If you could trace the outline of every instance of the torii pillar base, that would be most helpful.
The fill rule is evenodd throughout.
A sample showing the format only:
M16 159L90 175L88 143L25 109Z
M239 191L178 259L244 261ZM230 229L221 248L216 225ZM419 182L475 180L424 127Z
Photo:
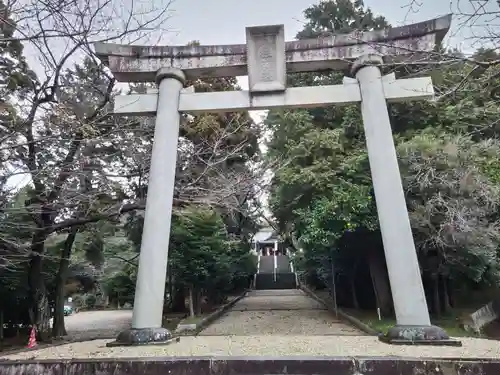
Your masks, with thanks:
M151 328L135 329L131 328L120 332L116 340L106 344L107 347L126 346L153 345L166 345L171 343L180 341L180 337L173 337L172 333L167 328Z
M443 346L455 346L459 347L462 346L461 341L450 338L446 332L442 328L433 325L419 326L399 325L395 325L384 335L379 335L379 340L387 344L402 345L420 345Z

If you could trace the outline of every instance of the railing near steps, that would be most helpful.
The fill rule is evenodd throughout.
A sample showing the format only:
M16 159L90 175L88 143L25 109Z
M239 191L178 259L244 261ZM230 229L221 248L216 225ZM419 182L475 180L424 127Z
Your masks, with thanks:
M274 254L274 260L273 258L274 264L274 268L273 272L274 276L274 282L278 281L277 280L277 256L278 255Z
M296 283L296 287L299 288L299 279L297 274L294 269L293 263L291 260L289 264L290 266L290 270L295 276Z

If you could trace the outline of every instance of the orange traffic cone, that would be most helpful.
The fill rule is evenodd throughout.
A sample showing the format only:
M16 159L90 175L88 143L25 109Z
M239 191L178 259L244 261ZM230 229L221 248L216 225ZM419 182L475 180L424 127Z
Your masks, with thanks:
M34 348L37 346L36 337L36 330L34 326L33 326L31 331L30 334L29 340L27 348L30 349Z

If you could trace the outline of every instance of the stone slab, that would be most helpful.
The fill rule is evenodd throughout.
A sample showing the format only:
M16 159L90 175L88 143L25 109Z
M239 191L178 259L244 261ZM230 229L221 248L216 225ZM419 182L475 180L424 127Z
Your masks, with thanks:
M249 83L249 89L251 93L281 92L286 89L286 71L285 50L284 25L274 25L270 26L246 27L247 49L247 64Z
M250 290L247 295L247 297L262 297L266 296L273 297L282 297L299 296L303 296L304 294L301 290L297 289L276 290L272 289L274 290Z
M297 278L295 273L290 272L286 272L266 273L260 272L256 275L255 282L255 289L260 290L268 290L273 289L277 290L290 289L297 289Z
M175 330L175 333L180 333L188 331L192 331L196 330L197 326L198 325L194 323L190 324L184 324L180 323L182 324L178 324Z
M249 293L247 297L242 299L232 307L231 311L264 311L303 310L327 310L322 304L310 297L302 291L297 289L288 289L286 290L257 290ZM284 293L289 291L291 293Z
M476 332L480 332L482 328L486 326L490 323L498 319L500 315L500 298L497 298L492 301L476 311L470 315L470 324L464 324L468 327L465 329L470 328Z

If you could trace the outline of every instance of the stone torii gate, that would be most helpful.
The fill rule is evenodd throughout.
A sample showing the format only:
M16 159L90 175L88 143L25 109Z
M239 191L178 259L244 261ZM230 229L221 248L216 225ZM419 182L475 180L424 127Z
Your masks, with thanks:
M161 327L175 176L180 113L244 111L277 108L310 107L351 104L360 102L377 208L397 322L383 340L394 343L426 343L455 344L441 328L431 325L405 201L386 102L433 98L433 85L430 77L396 79L394 74L382 75L380 66L401 63L410 64L423 57L441 41L450 27L451 15L419 23L380 31L359 32L316 39L284 42L284 25L246 27L247 44L237 45L165 47L161 46L134 46L110 44L95 44L96 54L107 64L118 81L129 82L157 82L158 90L139 95L117 96L115 103L115 115L156 116L153 148L133 315L132 329L120 333L115 344L124 345L169 342L172 333ZM249 91L197 93L183 87L187 78L249 76ZM287 72L312 72L330 69L350 71L353 78L346 77L342 85L286 88Z

